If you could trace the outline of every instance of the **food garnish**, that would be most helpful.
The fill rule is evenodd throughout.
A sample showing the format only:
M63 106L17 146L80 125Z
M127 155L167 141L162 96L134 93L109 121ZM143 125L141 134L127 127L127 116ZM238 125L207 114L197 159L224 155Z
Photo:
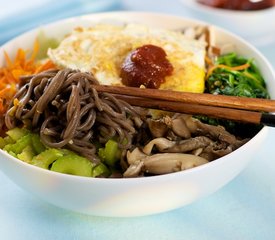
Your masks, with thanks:
M266 89L265 82L258 69L253 62L253 60L238 56L236 53L230 53L218 57L214 65L209 68L206 78L206 91L213 94L218 94L238 96L258 98L269 98L269 95Z
M14 60L12 61L6 52L5 54L6 66L0 67L0 131L1 129L1 122L4 120L1 120L3 115L6 111L9 104L11 100L17 91L18 87L21 83L20 76L26 76L41 72L55 67L51 60L47 60L44 62L36 62L36 56L39 50L39 45L37 41L35 41L31 54L26 50L18 49Z

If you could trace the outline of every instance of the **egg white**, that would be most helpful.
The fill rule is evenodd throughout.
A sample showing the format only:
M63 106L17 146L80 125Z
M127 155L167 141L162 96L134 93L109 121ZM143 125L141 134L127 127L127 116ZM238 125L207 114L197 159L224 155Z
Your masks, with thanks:
M166 77L165 81L160 88L195 92L203 92L204 88L204 72L205 42L190 39L183 35L181 32L157 28L150 28L144 25L132 24L121 26L99 24L89 28L77 28L68 36L64 39L56 49L48 49L48 57L58 66L71 68L86 72L92 72L101 84L112 85L122 85L121 78L119 77L122 63L128 54L136 48L146 44L152 44L163 48L167 55L167 59L170 61L174 68L172 76Z

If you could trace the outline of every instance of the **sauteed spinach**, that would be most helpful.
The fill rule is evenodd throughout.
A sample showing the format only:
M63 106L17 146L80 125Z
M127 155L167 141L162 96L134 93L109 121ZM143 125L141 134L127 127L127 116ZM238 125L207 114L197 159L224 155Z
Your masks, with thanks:
M207 77L206 82L206 92L213 94L218 94L238 96L258 98L270 98L266 88L264 80L260 72L253 62L253 59L247 59L239 56L235 53L230 53L225 55L218 57L215 63L214 69L212 73ZM249 66L241 70L234 70L239 66L245 66L243 65Z
M226 95L245 97L258 98L270 98L270 97L266 88L265 82L259 70L253 62L253 59L247 59L243 57L239 56L235 53L230 53L225 55L219 56L216 60L212 69L210 68L206 77L206 86L205 91L206 93ZM208 123L212 125L221 125L225 127L228 131L235 135L243 137L251 137L257 133L263 126L257 125L252 125L252 123L250 127L247 127L248 124L240 123L226 120L216 119L211 118L204 116L197 117L203 122Z

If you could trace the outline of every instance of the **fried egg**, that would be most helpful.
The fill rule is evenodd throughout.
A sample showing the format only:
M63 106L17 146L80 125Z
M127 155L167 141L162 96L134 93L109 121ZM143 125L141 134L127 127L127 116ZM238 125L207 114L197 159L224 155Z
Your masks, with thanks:
M128 54L137 48L147 44L151 44L163 48L166 53L168 59L173 66L173 71L172 75L166 77L164 83L161 84L160 89L167 89L192 92L204 92L204 87L205 65L204 66L205 48L205 42L187 38L186 36L179 31L175 31L157 28L151 28L143 25L133 24L122 26L103 24L99 24L92 27L86 28L76 28L72 33L62 40L57 48L48 50L48 56L56 65L73 69L77 69L84 72L92 72L101 84L112 85L122 85L120 74L122 64Z

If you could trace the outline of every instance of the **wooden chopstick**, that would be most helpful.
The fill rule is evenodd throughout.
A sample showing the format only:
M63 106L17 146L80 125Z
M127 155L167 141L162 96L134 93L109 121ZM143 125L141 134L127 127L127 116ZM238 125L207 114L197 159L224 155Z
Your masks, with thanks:
M146 98L185 103L191 104L222 107L225 108L233 108L237 109L257 111L270 112L275 112L275 100L263 99L256 98L240 97L220 95L194 93L165 90L151 89L128 87L109 86L103 85L94 85L93 87L100 92L105 92L130 96L144 97Z
M243 98L237 97L220 96L208 94L205 96L201 96L205 94L185 93L163 90L134 88L130 87L122 87L99 85L92 85L99 92L105 92L112 93L117 98L125 101L132 105L137 106L168 111L190 114L203 115L211 117L256 124L261 124L275 127L275 115L267 113L263 113L255 111L249 111L245 109L262 109L275 111L275 100L256 99L244 98L247 103L242 110L242 107ZM220 101L217 105L209 106L204 102L199 102L198 99L193 99L198 95L203 100L212 96L220 100L226 99L227 103L226 108L222 107L224 103ZM180 101L176 101L175 95L180 96ZM253 101L252 107L250 105L249 99ZM264 103L264 106L258 104L261 102ZM229 108L228 105L236 107L234 108ZM233 97L233 103L229 102ZM266 100L264 101L254 101L255 100ZM215 103L217 102L211 101L209 103ZM194 97L190 100L190 96ZM269 102L273 102L274 106ZM188 97L184 96L188 95Z

